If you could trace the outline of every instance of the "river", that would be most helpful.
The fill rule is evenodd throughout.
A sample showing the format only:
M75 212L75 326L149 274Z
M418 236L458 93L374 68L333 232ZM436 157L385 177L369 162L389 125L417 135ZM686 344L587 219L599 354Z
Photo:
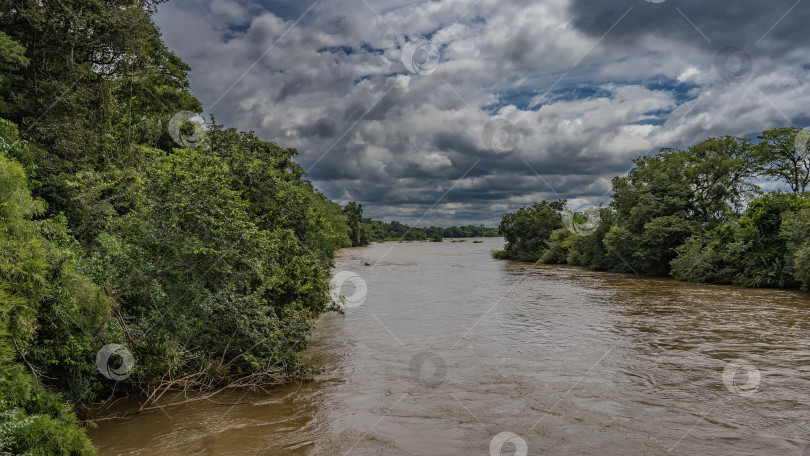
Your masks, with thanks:
M363 279L347 282L342 293L353 298L344 315L329 313L319 319L307 354L323 371L314 382L276 388L261 394L229 394L218 401L251 403L229 407L206 402L102 422L90 434L101 455L661 455L810 455L810 294L798 291L756 290L682 283L669 279L589 271L581 268L529 264L491 259L490 250L502 248L503 239L457 242L384 243L339 251L335 272L350 271ZM116 412L131 410L134 402L121 401Z

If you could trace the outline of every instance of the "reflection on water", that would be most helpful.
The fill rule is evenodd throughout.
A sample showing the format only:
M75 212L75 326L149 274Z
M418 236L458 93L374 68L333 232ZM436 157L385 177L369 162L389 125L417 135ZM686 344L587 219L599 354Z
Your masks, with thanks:
M319 319L308 355L325 370L316 382L279 388L265 394L220 396L220 403L247 402L254 404L232 406L202 403L101 423L91 436L102 454L367 455L488 455L503 443L503 454L523 454L523 441L529 455L805 454L810 435L810 294L798 292L698 285L571 268L491 260L489 252L502 246L500 238L480 243L388 243L341 251L335 270L357 273L368 286L366 300L343 315L329 314Z

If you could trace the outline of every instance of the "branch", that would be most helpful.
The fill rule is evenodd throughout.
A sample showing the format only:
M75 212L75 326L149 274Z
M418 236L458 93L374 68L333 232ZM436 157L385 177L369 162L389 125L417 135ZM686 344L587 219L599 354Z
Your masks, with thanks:
M29 368L34 376L36 381L38 382L39 380L39 376L45 377L41 374L37 372L33 366L27 361L20 348L16 339L12 338L13 341L16 349L19 354L21 358Z
M185 400L170 403L165 405L158 405L147 407L141 407L138 412L139 413L151 411L201 401L207 401L219 405L238 405L242 404L247 405L255 405L249 402L225 403L219 403L210 399L228 389L240 388L257 384L257 382L253 379L262 375L260 374L251 374L249 375L234 381L208 394L201 394L197 397L184 399ZM168 391L168 385L164 392Z
M115 305L112 309L116 316L118 320L128 339L134 348L137 344L134 339L131 335L122 316L120 312L120 306L116 303L113 297Z
M218 371L222 368L226 353L232 341L236 334L237 330L235 329L227 344L226 345L225 349L223 351L217 370Z

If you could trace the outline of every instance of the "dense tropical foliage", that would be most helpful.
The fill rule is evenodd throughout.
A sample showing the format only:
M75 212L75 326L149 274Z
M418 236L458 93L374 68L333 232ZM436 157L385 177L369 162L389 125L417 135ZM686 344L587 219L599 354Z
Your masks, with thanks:
M335 249L351 244L344 211L314 188L295 161L296 151L217 124L213 118L204 126L192 119L202 106L188 91L187 66L165 47L151 18L158 0L63 1L5 0L0 1L0 256L0 454L90 454L94 451L74 413L85 414L89 404L129 391L150 394L169 388L213 389L226 385L242 386L307 376L308 369L299 358L314 317L335 306L328 297L327 277ZM108 344L118 344L131 353L134 365L121 367L127 357L100 358ZM113 363L121 376L104 375L98 360Z
M753 287L810 287L810 200L805 196L810 168L806 132L790 127L765 131L756 142L736 137L711 138L687 149L663 149L660 153L639 158L628 175L614 178L610 205L577 211L566 207L566 201L542 202L503 216L499 229L506 241L506 248L493 254L499 258L579 265L596 269L644 274L670 274L679 279L697 282L732 284ZM782 183L785 190L765 192L756 183L773 182Z

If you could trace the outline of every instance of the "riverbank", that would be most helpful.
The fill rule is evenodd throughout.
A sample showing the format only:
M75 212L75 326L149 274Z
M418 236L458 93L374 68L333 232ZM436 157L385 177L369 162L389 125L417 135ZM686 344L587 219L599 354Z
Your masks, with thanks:
M627 175L614 177L611 191L595 202L542 201L503 215L498 230L507 240L505 248L492 254L496 258L582 266L597 270L635 273L639 275L669 275L684 281L717 284L732 284L754 288L810 288L810 199L806 194L810 157L807 153L807 132L794 127L767 130L758 137L759 143L736 137L709 138L687 149L663 149L657 154L639 157Z

